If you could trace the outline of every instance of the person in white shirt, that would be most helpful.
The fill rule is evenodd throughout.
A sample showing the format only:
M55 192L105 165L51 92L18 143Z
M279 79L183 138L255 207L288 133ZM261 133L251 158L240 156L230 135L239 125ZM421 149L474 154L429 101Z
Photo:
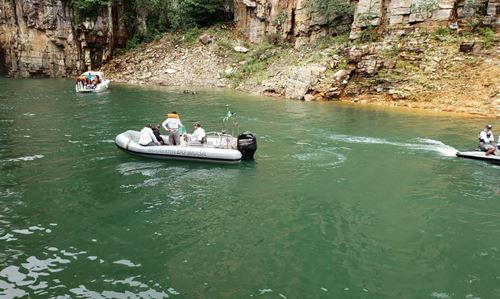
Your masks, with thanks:
M489 124L479 133L479 146L481 150L482 151L486 152L485 155L487 155L491 154L495 152L496 148L494 144L494 135L492 131L492 126L493 125Z
M203 140L203 139L206 135L205 131L202 127L201 129L201 124L200 122L196 122L194 125L195 130L194 131L189 137L190 144L195 145L197 145L202 144Z
M179 127L184 127L184 125L180 122L177 111L174 111L170 113L168 118L162 123L162 127L169 133L169 145L180 145L181 143L179 132Z
M147 125L140 131L140 135L139 144L143 146L147 146L162 145L158 141L152 130L151 125Z

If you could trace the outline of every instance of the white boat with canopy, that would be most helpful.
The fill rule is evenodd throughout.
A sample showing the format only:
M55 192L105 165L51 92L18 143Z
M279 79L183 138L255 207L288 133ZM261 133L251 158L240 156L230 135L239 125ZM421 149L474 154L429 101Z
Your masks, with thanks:
M101 92L107 90L109 86L110 80L106 79L102 72L94 71L87 71L77 78L75 85L76 92L82 93L86 93Z

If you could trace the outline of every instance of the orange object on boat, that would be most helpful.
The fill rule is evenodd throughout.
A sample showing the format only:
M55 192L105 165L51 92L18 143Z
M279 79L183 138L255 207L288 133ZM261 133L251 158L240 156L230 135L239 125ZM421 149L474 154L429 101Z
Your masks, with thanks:
M175 118L180 119L178 114L170 113L169 112L166 116L168 117L166 118Z

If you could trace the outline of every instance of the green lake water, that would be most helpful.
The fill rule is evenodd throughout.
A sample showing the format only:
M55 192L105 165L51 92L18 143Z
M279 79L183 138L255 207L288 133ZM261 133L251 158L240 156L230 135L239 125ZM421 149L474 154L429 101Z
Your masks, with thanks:
M411 298L500 298L500 167L454 157L456 150L474 150L478 131L488 122L493 122L493 132L500 133L499 121L331 103L304 102L254 97L227 91L201 91L191 94L159 88L111 84L110 90L101 94L75 94L72 80L0 80L0 298ZM114 146L114 136L128 129L140 130L146 123L161 122L168 111L177 110L190 132L194 121L201 120L207 131L220 129L227 104L236 115L242 130L256 133L258 144L255 161L229 165L145 159L128 155Z

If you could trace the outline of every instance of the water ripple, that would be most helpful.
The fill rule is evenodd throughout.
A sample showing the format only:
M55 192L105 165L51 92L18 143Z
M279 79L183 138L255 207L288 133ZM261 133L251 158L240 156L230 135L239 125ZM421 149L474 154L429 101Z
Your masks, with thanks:
M135 264L128 260L117 260L119 261L115 261L112 263L117 264L124 265L130 267L141 267L141 264Z
M84 285L80 285L79 287L70 289L70 292L77 296L81 296L87 298L147 298L145 299L152 298L158 299L163 298L168 298L172 295L177 295L181 294L172 288L168 288L165 293L165 291L158 291L144 284L140 283L133 287L142 289L146 289L136 293L129 291L120 292L116 291L111 291L105 290L101 292L94 291L90 290ZM124 281L112 281L112 284L118 284ZM130 279L126 282L130 283Z
M44 157L44 155L35 155L31 156L25 156L17 158L6 159L4 160L0 160L0 162L11 162L28 161L32 161L36 159L40 159Z
M15 298L27 296L28 294L47 295L47 289L52 289L65 287L59 279L50 279L52 273L62 272L70 267L71 260L59 256L61 255L72 258L76 261L79 256L86 256L87 252L83 250L79 251L74 248L69 248L72 250L60 250L54 246L50 246L45 248L52 256L43 259L33 256L27 257L19 266L15 265L9 265L0 270L0 296L3 298ZM122 292L114 290L104 290L99 292L93 291L83 285L76 288L69 289L70 297L79 296L93 298L167 298L173 295L181 294L171 287L163 289L157 282L152 286L138 280L139 276L133 276L123 279L118 279L108 278L101 280L112 285L124 286L127 290ZM127 259L123 259L112 262L115 264L133 268L141 267L141 264L135 263ZM96 256L90 255L85 258L91 261L99 261L100 265L105 262Z
M456 156L458 150L439 141L431 139L423 138L418 138L414 139L417 143L410 143L391 141L386 139L373 137L359 136L344 135L340 134L341 135L335 135L329 136L332 140L350 143L371 144L385 145L389 145L406 148L414 150L418 150L436 152L444 156Z
M163 171L164 164L156 162L149 163L145 162L128 162L126 163L122 163L117 166L117 170L120 174L125 175L141 174L144 176L155 176L158 172Z

